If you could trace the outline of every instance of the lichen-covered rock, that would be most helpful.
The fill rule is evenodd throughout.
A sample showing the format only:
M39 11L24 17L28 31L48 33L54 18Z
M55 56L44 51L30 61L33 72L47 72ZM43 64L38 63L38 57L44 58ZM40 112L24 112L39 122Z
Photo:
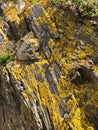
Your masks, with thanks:
M17 43L16 44L16 56L19 61L24 61L37 60L39 55L38 51L39 47L39 41L38 40L34 38L32 31L31 33L28 33L24 38L20 39L21 40Z
M19 2L21 1L16 1L15 3L12 1L7 1L6 3L2 4L2 8L5 20L6 21L7 21L10 27L10 32L12 36L12 38L9 38L12 40L14 36L14 40L18 41L18 40L28 32L28 28L27 28L25 20L23 16L23 13L26 7L27 9L28 5L28 4L25 3L27 2L21 2L23 1Z
M7 37L9 33L9 31L8 33L9 27L8 25L1 17L0 22L0 55L4 54L6 51L7 50L6 47L5 43L9 42L8 41L8 37Z
M12 130L16 129L23 130L69 130L97 130L98 128L98 74L98 41L97 36L98 34L97 30L98 26L97 24L92 25L92 20L88 19L83 19L83 21L80 17L74 16L69 10L68 12L61 9L52 5L52 3L50 7L46 3L42 4L43 0L35 5L30 5L27 0L22 0L22 3L16 2L16 4L9 0L6 4L6 9L4 10L4 14L7 19L5 19L9 25L9 29L13 28L15 35L11 31L12 38L6 35L9 39L5 40L5 47L7 52L13 53L14 59L4 66L0 68L0 115L3 118L0 118L0 130ZM27 30L23 29L26 26L16 26L18 21L20 25L20 21L21 17L25 20ZM12 23L13 27L11 25Z

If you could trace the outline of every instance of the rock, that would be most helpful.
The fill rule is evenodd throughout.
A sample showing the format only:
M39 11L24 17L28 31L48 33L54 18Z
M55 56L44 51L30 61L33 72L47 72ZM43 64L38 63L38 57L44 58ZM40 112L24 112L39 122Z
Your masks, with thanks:
M35 22L35 21L38 17L42 17L44 12L44 11L43 7L42 7L38 5L35 5L30 8L31 12L30 15L28 15L26 19L27 23L29 26L30 32L31 30L34 34L36 38L37 37L40 41L39 40L40 44L41 50L43 54L44 54L46 58L50 58L51 54L50 55L50 50L48 46L49 39L51 38L51 34L49 29L48 28L47 24L43 22L40 26L37 26Z
M18 43L16 43L16 47L17 45L16 50L16 56L19 61L32 61L30 60L34 61L32 60L37 60L39 55L38 51L39 47L39 41L36 39L34 37L32 32L28 33L28 34L18 41Z
M6 53L13 53L14 59L5 65L0 68L0 130L12 130L16 129L23 130L69 130L81 130L88 129L97 130L98 128L97 122L98 118L98 76L97 53L97 39L95 34L95 30L97 25L92 26L90 19L82 19L78 16L74 16L69 10L64 11L64 10L59 8L52 4L50 5L45 4L46 1L42 0L36 4L33 5L26 0L22 0L21 2L14 2L10 0L5 3L3 12L4 20L2 17L0 21L1 37L0 41L6 43L0 45L1 53L1 45L3 45L6 50ZM42 2L44 5L43 7Z
M14 56L16 51L16 46L14 42L15 41L9 41L7 44L6 49L7 47L8 52L13 54Z
M3 12L1 7L2 3L0 1L0 16L2 16Z
M3 12L5 19L6 22L7 20L9 27L10 25L10 31L11 35L15 38L13 39L17 41L28 32L28 28L27 28L25 20L23 16L21 15L23 15L23 11L25 6L25 2L20 2L16 4L12 2L11 4L9 0L7 3L2 5ZM10 40L12 40L11 38Z
M96 66L97 63L98 65L98 53L96 53L92 56L92 60Z
M25 2L20 2L22 1L18 2L15 6L17 9L18 10L22 10L25 6Z
M3 37L4 36L0 35L0 43L1 43L5 42L3 41Z
M92 67L87 68L89 67L85 65L86 66L81 66L78 68L73 68L71 71L70 77L71 76L70 78L73 80L71 81L77 85L82 84L84 84L86 82L91 82L97 85L98 83L98 73L95 72ZM73 70L74 72L72 75Z

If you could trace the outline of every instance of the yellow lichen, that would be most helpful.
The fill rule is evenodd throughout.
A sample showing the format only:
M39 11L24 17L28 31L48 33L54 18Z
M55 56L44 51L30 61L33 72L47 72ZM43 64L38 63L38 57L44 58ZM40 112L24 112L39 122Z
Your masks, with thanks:
M11 67L11 70L10 70L12 73L13 77L17 80L23 79L25 74L25 73L19 64L14 65L16 66Z
M43 16L39 17L36 19L35 18L35 22L36 26L40 26L41 24L46 23L47 24L49 29L53 34L57 33L57 30L54 22L51 20L50 15L48 15L48 12L43 9ZM53 11L51 8L51 12ZM50 10L48 11L50 12ZM52 13L50 13L50 14L51 14Z
M39 5L43 6L47 6L50 2L49 0L40 0L39 3Z
M93 47L93 43L91 46L89 43L85 43L81 39L77 38L75 38L75 35L81 34L86 37L90 36L92 34L93 28L90 22L85 21L84 20L85 24L81 25L81 29L78 30L77 27L78 26L80 27L80 23L79 25L76 24L74 20L68 15L65 16L64 11L49 7L45 10L43 6L42 8L43 12L42 16L35 19L34 21L37 27L45 23L46 23L51 34L59 35L59 37L56 41L55 37L54 39L50 38L48 44L48 45L51 50L51 55L50 59L47 60L43 54L39 55L39 61L29 64L27 64L17 63L16 60L12 66L8 68L11 75L12 79L22 81L25 87L25 89L20 92L23 98L29 102L28 104L32 103L33 100L32 93L35 93L39 101L39 103L43 113L45 112L44 109L46 106L49 112L51 121L55 127L59 130L70 130L68 129L77 130L94 130L94 125L88 121L88 119L87 114L90 118L90 113L86 110L86 107L92 105L97 108L98 108L98 92L95 90L98 90L98 85L93 84L89 83L86 82L80 85L75 85L71 80L69 76L70 72L71 69L80 67L82 64L82 66L87 65L86 59L87 60L89 60L89 58L93 53L94 52ZM31 9L30 5L28 3L28 6L23 9L24 13L23 17L19 18L18 15L19 11L12 7L5 9L4 13L6 17L11 21L9 22L17 21L15 26L19 29L19 33L24 30L24 14L26 18L31 16L30 15L32 10ZM60 67L60 77L56 80L58 80L58 84L57 88L59 94L58 95L51 93L50 88L51 87L48 82L46 78L46 71L47 71L44 66L47 65L49 66L48 71L52 71L54 66L53 67L53 62L56 62ZM66 113L61 118L60 113L60 107L61 99L67 99L65 105L68 109L68 113ZM38 46L40 42L32 36L28 39L31 44L33 48L33 44L34 45ZM39 4L39 5L48 6L47 1L41 0ZM98 71L98 66L94 65L92 68L97 75ZM41 79L36 79L37 75L41 77ZM3 73L6 73L6 69L3 68ZM0 26L1 30L3 30L1 24ZM20 29L18 27L22 26ZM97 45L97 41L96 39L96 43ZM17 45L18 47L18 42ZM38 81L41 80L43 81ZM22 110L23 112L23 107Z
M98 65L95 66L94 64L93 69L95 72L96 73L98 73Z
M65 98L71 95L72 95L73 91L73 87L70 81L65 77L61 76L59 80L58 89L59 93L61 97L61 98Z
M11 7L7 8L5 11L4 9L4 14L7 18L8 16L8 19L11 21L9 22L17 21L17 23L20 23L20 18L18 17L18 13L16 9L14 7Z

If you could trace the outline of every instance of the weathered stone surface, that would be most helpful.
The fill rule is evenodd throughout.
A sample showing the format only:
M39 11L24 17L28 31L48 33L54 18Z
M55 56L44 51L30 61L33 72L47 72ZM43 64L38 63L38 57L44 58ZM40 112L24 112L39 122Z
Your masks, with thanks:
M5 19L5 21L7 21L10 27L10 31L11 35L15 38L13 39L17 41L28 32L28 28L27 28L25 20L23 16L23 11L24 11L26 7L26 3L25 2L21 2L17 1L18 2L14 3L11 1L7 1L6 3L2 4L2 8ZM12 41L12 38L11 39Z
M71 130L97 130L98 128L97 121L98 123L98 66L97 62L98 42L96 29L98 25L92 26L92 21L87 19L83 19L83 21L78 17L74 17L70 12L66 12L56 7L47 6L46 10L43 5L42 7L43 0L35 5L31 5L25 0L23 0L20 7L18 2L14 3L9 0L6 4L6 9L3 14L8 18L6 20L9 26L10 30L11 26L14 31L13 38L6 39L7 43L5 45L6 51L14 54L14 60L5 65L0 68L0 116L3 118L0 118L0 130L12 130L16 129L23 130ZM20 20L22 16L25 21L27 30L24 29L24 25L16 28L17 22L21 21ZM21 31L21 36L19 34Z
M34 60L38 60L39 53L38 52L39 46L39 42L36 38L35 40L32 32L30 33L29 33L24 37L21 39L20 40L17 44L16 42L16 56L19 61L27 61Z

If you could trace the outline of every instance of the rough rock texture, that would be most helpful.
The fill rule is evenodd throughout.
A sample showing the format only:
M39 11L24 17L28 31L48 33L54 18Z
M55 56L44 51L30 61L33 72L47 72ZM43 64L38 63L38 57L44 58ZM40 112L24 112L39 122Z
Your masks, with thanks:
M98 24L93 25L94 21L86 19L82 19L79 17L75 16L71 13L63 10L48 3L41 1L35 5L31 5L27 0L23 0L19 3L18 1L14 3L10 0L5 3L0 4L3 11L3 17L0 21L0 48L2 53L13 53L14 59L4 66L1 66L0 71L0 130L98 130L98 64ZM2 25L5 23L6 27ZM3 44L3 50L1 47Z

